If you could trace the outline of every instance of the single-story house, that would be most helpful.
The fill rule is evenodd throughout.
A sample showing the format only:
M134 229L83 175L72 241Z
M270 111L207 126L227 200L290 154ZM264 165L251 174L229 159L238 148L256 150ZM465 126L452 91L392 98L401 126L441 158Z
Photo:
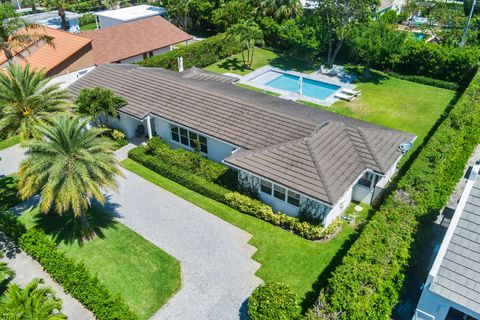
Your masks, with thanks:
M419 320L476 320L480 319L480 186L479 165L475 165L470 173L469 177L436 257L425 284L416 311L414 319Z
M147 18L155 16L160 16L166 19L166 9L162 7L158 7L144 4L140 5L134 6L113 10L109 10L97 12L93 13L96 17L97 28L103 28Z
M380 5L377 10L377 14L382 14L390 10L394 10L398 13L400 13L402 9L405 5L406 4L406 0L380 0Z
M175 26L160 16L156 16L105 28L84 32L81 35L93 40L93 49L95 57L95 63L98 65L108 63L132 63L140 61L152 56L172 50L172 46L182 43L187 44L193 37Z
M319 109L309 107L287 100L244 89L231 84L234 79L197 69L190 69L180 73L157 68L143 68L136 65L101 65L68 88L75 97L82 88L92 88L98 86L109 88L129 102L120 111L120 118L112 122L113 126L121 130L129 137L141 134L151 137L158 136L174 146L191 150L196 140L200 142L202 154L217 162L224 163L239 170L239 181L243 186L259 193L262 200L278 211L291 215L298 215L301 210L307 210L321 217L326 225L342 213L352 200L370 203L394 175L397 164L403 154L401 144L414 141L415 136Z
M87 68L94 65L94 57L92 47L92 40L81 36L64 31L46 27L37 31L30 30L38 34L45 34L53 38L53 46L47 44L43 41L38 41L30 45L29 48L16 52L14 56L14 62L23 65L30 64L31 68L39 70L45 70L48 76L59 75L73 72ZM8 66L8 60L4 54L0 52L0 67L4 69Z
M23 19L29 22L36 23L40 24L46 27L57 29L62 29L61 24L61 19L59 15L57 10L32 14L22 16L22 20ZM68 26L68 31L74 33L80 32L79 22L79 18L83 16L80 14L68 11L65 11L66 19Z

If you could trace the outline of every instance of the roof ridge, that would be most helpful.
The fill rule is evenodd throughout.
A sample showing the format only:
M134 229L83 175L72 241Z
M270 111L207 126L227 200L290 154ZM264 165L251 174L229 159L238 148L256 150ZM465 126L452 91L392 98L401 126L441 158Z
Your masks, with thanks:
M359 133L360 136L364 142L369 152L379 168L385 173L386 171L382 164L381 164L379 160L373 151L372 148L369 143L365 136L363 131L362 128L358 127L356 129ZM349 137L350 139L350 136Z
M305 142L308 151L311 157L314 164L316 170L320 178L321 182L324 187L327 198L330 203L333 203L332 196L332 195L328 186L327 187L326 179L325 177L313 152L310 145L309 138L305 138L304 142ZM319 130L329 124L327 123L329 122L323 122L327 124L320 127L316 133L318 133Z

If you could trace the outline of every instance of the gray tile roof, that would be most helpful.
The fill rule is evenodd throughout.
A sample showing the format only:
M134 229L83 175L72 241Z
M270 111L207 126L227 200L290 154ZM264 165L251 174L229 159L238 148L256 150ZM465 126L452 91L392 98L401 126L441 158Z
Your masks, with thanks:
M430 289L432 291L477 313L480 313L480 176L477 177L466 203L442 261Z
M68 90L75 96L82 88L100 86L109 88L126 99L129 104L120 111L140 119L152 114L227 142L257 154L255 157L248 152L248 161L239 159L243 151L235 155L239 165L241 160L254 173L261 175L273 170L267 166L273 165L273 161L262 161L266 154L275 154L275 163L279 171L276 175L272 172L272 180L288 182L287 186L329 203L334 203L349 184L353 183L360 173L367 168L383 174L391 167L401 154L398 147L400 143L413 140L414 136L323 110L310 107L286 100L245 89L229 84L230 79L194 69L179 73L156 68L145 68L129 65L102 65L73 84ZM286 172L295 173L294 177L287 178ZM309 176L302 170L307 167L311 171ZM314 172L320 168L325 177ZM321 165L311 162L319 160ZM314 154L309 156L307 151ZM311 143L308 148L306 142Z

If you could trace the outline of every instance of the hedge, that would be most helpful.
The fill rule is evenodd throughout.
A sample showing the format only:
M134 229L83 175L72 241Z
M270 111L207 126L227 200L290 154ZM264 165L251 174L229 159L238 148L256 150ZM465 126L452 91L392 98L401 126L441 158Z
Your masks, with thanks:
M321 293L326 295L328 312L334 313L341 312L341 319L388 319L399 298L399 294L403 284L410 257L410 250L415 236L430 224L441 209L446 204L458 181L462 176L465 165L479 141L480 133L480 72L475 75L471 83L414 161L409 169L400 180L395 191L390 195L365 228L358 240L354 243L330 277L327 288Z
M248 314L251 320L269 320L273 319L284 320L289 320L299 318L300 312L300 306L298 302L298 298L296 294L287 284L275 282L268 282L256 288L252 293L248 301Z
M170 70L177 71L178 68L177 57L183 57L184 68L187 69L193 67L203 68L225 58L240 52L241 48L240 42L237 40L224 34L219 34L209 38L169 52L151 57L139 62L140 65L146 67L158 67Z
M138 147L129 151L128 157L159 174L184 186L193 191L219 202L227 205L241 212L255 217L298 234L300 236L310 240L316 240L325 239L336 231L343 224L342 220L337 219L326 228L306 222L301 222L298 218L279 213L275 213L271 207L260 201L230 190L192 172L190 172L173 163L169 163L160 157L154 154L150 154L152 151L144 147ZM213 162L213 161L206 159L204 160Z
M393 72L389 72L388 74L393 77L409 81L427 85L435 87L447 89L456 91L460 90L460 86L458 83L441 80L427 77L423 76L411 75L403 75Z
M131 320L138 319L138 316L131 311L120 296L114 296L108 290L97 278L89 273L83 263L74 260L66 256L65 252L58 250L56 245L46 234L39 230L34 228L27 230L23 224L15 216L8 212L0 213L0 228L8 237L17 241L21 249L38 261L46 272L70 294L80 302L95 315L98 320Z

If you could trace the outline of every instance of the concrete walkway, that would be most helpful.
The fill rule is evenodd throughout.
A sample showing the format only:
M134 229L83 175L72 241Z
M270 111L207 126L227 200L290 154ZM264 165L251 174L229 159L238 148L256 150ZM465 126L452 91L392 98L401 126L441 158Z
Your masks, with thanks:
M261 283L260 279L254 275L260 265L251 259L251 255L255 252L256 248L248 244L251 235L229 224L213 215L143 179L127 170L123 170L126 179L120 179L120 188L118 193L109 195L108 200L112 205L107 206L107 210L117 215L120 221L150 241L176 258L181 262L182 278L182 289L151 319L220 319L224 320L245 318L246 301L253 289Z
M44 285L53 289L57 297L62 300L62 313L66 315L71 320L85 320L94 319L94 315L79 302L71 296L63 291L63 288L54 281L51 278L42 268L40 264L19 249L16 244L8 239L0 232L0 251L4 252L5 256L0 259L8 264L9 268L15 271L15 278L11 281L24 288L29 282L35 278L42 278L44 281Z
M21 161L25 157L24 151L23 147L22 149L19 144L10 147L2 150L0 150L0 177L9 175L17 172Z

